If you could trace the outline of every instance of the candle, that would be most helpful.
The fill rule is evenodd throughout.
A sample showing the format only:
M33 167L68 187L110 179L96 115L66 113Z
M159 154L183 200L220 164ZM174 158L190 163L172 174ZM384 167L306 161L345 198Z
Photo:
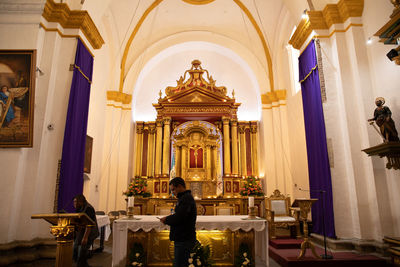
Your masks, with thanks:
M249 207L254 207L254 197L253 196L249 196L248 199L248 203Z
M128 197L128 207L134 207L134 198L135 197L132 196Z

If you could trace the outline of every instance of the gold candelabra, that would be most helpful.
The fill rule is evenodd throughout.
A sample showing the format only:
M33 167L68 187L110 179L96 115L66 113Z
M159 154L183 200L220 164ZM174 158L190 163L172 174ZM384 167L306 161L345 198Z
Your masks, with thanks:
M249 207L248 210L248 219L256 219L256 207L252 206L254 207Z

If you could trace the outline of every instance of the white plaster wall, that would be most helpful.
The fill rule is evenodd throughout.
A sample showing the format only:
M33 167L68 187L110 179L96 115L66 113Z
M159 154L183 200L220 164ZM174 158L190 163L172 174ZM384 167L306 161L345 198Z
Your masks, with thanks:
M55 186L58 161L61 157L61 153L70 85L72 74L68 69L74 58L76 46L76 39L63 39L54 32L46 32L38 26L40 16L33 17L31 13L25 17L23 14L17 17L12 15L9 22L3 21L8 17L3 15L0 27L0 36L7 36L7 38L1 38L0 49L37 49L37 65L43 71L43 75L37 75L36 80L35 105L34 112L33 148L4 149L0 150L0 168L3 169L0 182L0 194L2 202L1 208L2 219L0 219L0 243L5 243L17 240L27 240L37 237L51 237L48 230L48 224L43 221L31 221L30 216L36 213L52 213L55 194ZM52 131L46 130L49 123L53 123L56 128Z
M366 48L371 76L371 84L373 88L372 99L376 97L381 96L385 98L386 104L391 110L393 114L392 117L396 124L399 133L400 122L400 97L399 93L400 75L400 67L393 62L390 62L386 55L390 49L397 47L393 45L385 45L379 42L377 37L373 37L373 43ZM381 222L382 220L383 235L400 235L400 197L398 193L400 189L400 171L385 169L386 159L379 159L375 157L372 159L375 177L377 195L382 215ZM386 23L388 22L393 10L393 5L388 1L380 1L366 0L363 16L364 33L365 39L372 36L377 31ZM371 140L371 145L381 142L380 138L371 127L368 130ZM375 106L371 100L368 104L368 118L372 117Z

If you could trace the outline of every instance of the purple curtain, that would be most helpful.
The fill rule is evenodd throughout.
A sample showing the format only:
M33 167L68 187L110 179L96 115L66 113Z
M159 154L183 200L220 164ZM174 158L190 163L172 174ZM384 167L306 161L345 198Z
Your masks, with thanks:
M74 212L72 200L74 196L83 192L83 171L84 165L85 147L87 128L88 112L93 65L93 58L82 42L78 39L75 61L75 66L73 74L68 107L62 154L59 186L58 203L58 211Z
M320 200L312 205L312 210L313 232L323 235L324 230L323 225L325 221L325 230L328 237L335 238L334 216L333 207L331 176L327 148L325 126L321 96L319 75L317 65L317 57L315 49L314 39L299 57L299 79L301 83L304 116L309 175L310 193L311 198L316 198Z

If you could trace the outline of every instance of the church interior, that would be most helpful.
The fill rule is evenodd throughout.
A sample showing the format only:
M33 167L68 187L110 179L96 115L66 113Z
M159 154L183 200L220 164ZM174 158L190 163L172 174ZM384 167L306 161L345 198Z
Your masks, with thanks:
M61 238L55 229L63 223L64 229L75 220L65 214L74 213L72 198L82 193L98 213L98 224L103 216L111 233L110 259L106 266L125 266L133 264L129 254L140 246L146 253L148 266L169 266L173 253L165 229L154 231L144 225L148 218L170 213L177 199L171 194L169 180L182 176L196 201L198 222L205 227L198 231L199 242L210 249L215 266L235 266L245 244L253 262L247 266L287 266L289 249L280 256L281 236L294 241L293 258L306 251L298 260L301 267L307 260L320 262L338 260L342 251L360 255L373 266L400 265L400 144L395 125L400 125L400 0L47 0L0 0L0 200L0 265L32 264L43 259L57 259L56 266L65 266L60 259L69 252L61 244L69 244L71 235ZM368 266L351 260L342 266ZM225 222L209 226L214 218L225 218ZM334 259L320 257L327 256L326 247Z

